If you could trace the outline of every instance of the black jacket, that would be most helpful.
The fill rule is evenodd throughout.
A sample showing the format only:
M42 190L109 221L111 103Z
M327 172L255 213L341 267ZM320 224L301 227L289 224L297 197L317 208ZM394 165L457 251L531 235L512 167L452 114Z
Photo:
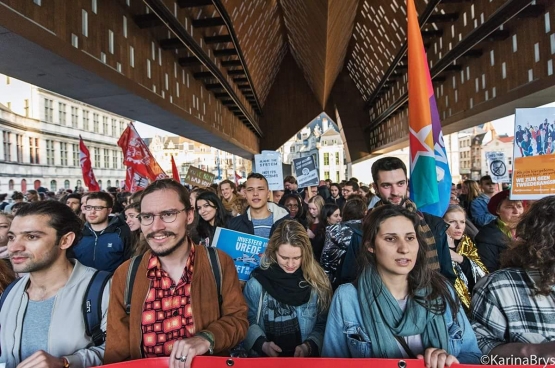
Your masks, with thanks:
M325 202L328 203L335 204L339 207L341 214L346 200L340 195L335 199L330 196Z
M500 256L503 251L508 248L508 245L510 241L509 237L499 229L497 220L495 220L482 227L476 236L475 241L480 258L487 269L491 273L499 269L500 267Z
M234 217L230 219L227 225L228 229L254 235L254 226L250 218L250 207L245 212L245 213L239 216ZM274 222L270 232L270 236L272 235L275 229L283 220L287 219L291 219L289 215L288 211L272 202L268 202L269 209L273 214L273 220Z

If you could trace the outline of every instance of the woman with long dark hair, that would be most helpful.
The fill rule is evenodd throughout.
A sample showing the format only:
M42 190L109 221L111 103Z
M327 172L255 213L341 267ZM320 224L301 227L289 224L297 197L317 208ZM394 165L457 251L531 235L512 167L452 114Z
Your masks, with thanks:
M213 246L214 235L217 227L226 227L227 222L231 217L230 213L226 211L224 206L217 194L210 191L204 191L197 195L195 208L198 216L197 232L200 239L200 244L206 246Z
M473 330L448 281L437 272L427 266L426 246L418 231L419 220L415 215L401 206L383 205L373 210L365 219L363 225L363 246L360 254L364 267L356 282L342 285L337 290L333 299L328 320L324 342L323 357L389 358L422 358L427 367L436 368L455 363L478 364L481 356Z
M322 208L319 215L319 219L314 238L311 239L311 243L313 248L314 256L318 263L320 261L321 257L324 246L325 241L326 229L329 226L337 224L341 222L340 208L336 205L331 203L326 203Z
M321 352L327 313L332 294L330 283L323 270L313 258L309 239L305 227L293 220L284 220L277 227L270 239L261 261L260 267L253 271L250 279L245 286L244 295L248 305L248 318L250 326L244 344L251 355L266 356L293 356L298 357L319 356Z
M140 222L138 218L138 214L140 213L140 202L133 202L125 207L124 211L125 221L129 227L131 231L131 243L134 250L133 255L138 256L143 255L149 248L148 244L141 230Z
M0 295L10 283L15 280L16 276L14 272L8 259L8 253L7 248L8 238L7 233L8 235L9 228L13 219L13 216L0 212Z

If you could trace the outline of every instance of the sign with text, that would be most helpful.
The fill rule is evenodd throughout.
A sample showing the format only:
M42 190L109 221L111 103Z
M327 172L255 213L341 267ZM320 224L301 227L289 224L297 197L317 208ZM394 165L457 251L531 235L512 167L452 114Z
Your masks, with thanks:
M262 151L262 153L255 156L255 172L264 175L267 179L270 190L283 190L284 188L281 155L279 152L271 151Z
M504 152L486 152L486 162L488 169L489 174L491 177L493 183L509 183L510 181L509 172Z
M524 109L516 109L515 115L514 160L513 178L510 199L515 200L535 200L551 195L555 195L555 125L555 108L528 108Z
M251 272L259 266L261 258L266 248L269 239L253 235L235 231L218 227L216 230L213 242L213 246L220 249L230 256L234 261L240 281L248 281Z
M187 172L185 179L184 178L185 183L189 184L193 186L205 187L209 187L213 182L215 175L211 173L204 171L192 166L190 166Z
M319 183L318 171L315 164L312 156L308 156L292 160L294 164L295 170L295 174L298 183L298 187L301 188L311 186L317 186Z

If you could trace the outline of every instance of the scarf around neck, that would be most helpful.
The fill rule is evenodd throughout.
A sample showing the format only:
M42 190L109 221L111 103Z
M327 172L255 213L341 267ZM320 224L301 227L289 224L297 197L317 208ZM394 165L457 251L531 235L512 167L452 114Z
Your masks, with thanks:
M402 358L403 356L394 335L403 337L417 335L421 335L424 349L431 347L440 348L448 352L448 333L443 315L436 314L416 302L413 297L408 296L405 311L401 310L397 301L383 283L377 271L372 267L366 267L358 280L358 296L362 314L363 325L370 339L373 358ZM425 289L417 290L416 295L423 297L427 293Z
M252 275L262 286L265 291L275 299L280 302L292 306L299 306L305 304L310 300L311 292L311 288L305 280L303 276L302 268L297 269L294 273L287 273L278 265L274 263L267 269L258 268L252 271Z

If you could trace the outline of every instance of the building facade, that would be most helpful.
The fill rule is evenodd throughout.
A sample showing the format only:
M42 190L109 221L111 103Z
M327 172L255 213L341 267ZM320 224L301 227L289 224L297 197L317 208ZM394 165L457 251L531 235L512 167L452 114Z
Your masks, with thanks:
M186 138L177 136L159 136L157 135L152 138L146 138L144 139L154 157L166 173L171 176L172 174L171 159L172 155L179 171L180 179L184 179L190 166L193 166L202 170L214 173L216 182L227 179L235 181L234 171L243 179L252 171L252 162L248 160Z
M7 193L43 187L51 191L56 191L62 188L71 189L84 186L79 159L79 136L82 137L90 152L92 166L97 180L103 189L112 186L120 186L125 180L122 151L117 145L117 141L125 128L129 119L54 93L0 74L0 128L4 143L0 147L0 193Z

